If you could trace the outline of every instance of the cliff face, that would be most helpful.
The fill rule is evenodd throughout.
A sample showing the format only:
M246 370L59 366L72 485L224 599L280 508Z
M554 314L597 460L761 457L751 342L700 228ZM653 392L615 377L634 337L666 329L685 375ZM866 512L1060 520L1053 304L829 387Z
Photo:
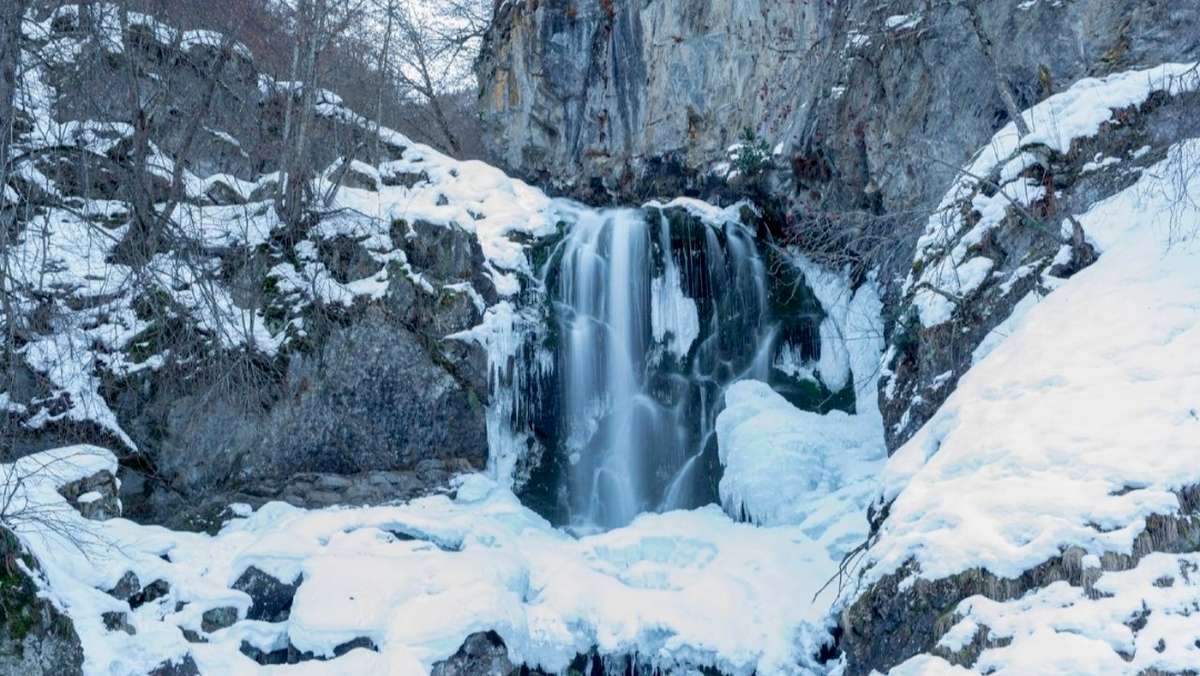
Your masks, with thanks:
M1016 108L1024 110L1082 78L1194 58L1200 53L1200 7L1189 3L1095 0L1072 2L984 0L974 3L948 3L840 1L817 3L716 0L585 1L543 0L506 3L499 11L476 68L482 83L481 105L494 152L511 171L585 200L606 201L691 193L719 201L749 193L746 180L729 172L729 150L747 126L774 151L754 196L781 208L776 212L805 249L827 249L882 265L892 323L902 311L899 283L908 273L916 238L961 165L1011 117L997 81L1007 89ZM900 369L893 390L925 397L919 407L884 402L890 449L904 443L952 389L930 386L946 368L933 372ZM938 350L967 355L1006 313L986 312L983 320L961 335L939 337ZM918 338L907 353L934 347ZM1019 261L1025 248L1007 252Z
M575 2L557 1L508 3L500 10L478 65L485 121L494 152L512 169L585 196L681 191L692 173L721 157L745 125L757 128L771 116L775 125L789 121L777 114L788 106L790 96L780 81L799 63L788 42L816 43L830 18L825 8L778 2ZM662 166L671 167L670 176L652 175Z
M714 0L583 0L510 1L501 7L477 65L484 119L493 151L509 169L584 197L655 196L701 189L706 174L748 126L780 152L777 192L793 187L818 192L804 201L840 195L829 207L868 205L895 212L938 196L964 158L1008 119L995 83L995 73L961 3L835 1L827 3ZM1200 10L1190 4L1136 1L1026 2L978 1L981 30L992 40L997 64L1022 109L1080 78L1196 55Z

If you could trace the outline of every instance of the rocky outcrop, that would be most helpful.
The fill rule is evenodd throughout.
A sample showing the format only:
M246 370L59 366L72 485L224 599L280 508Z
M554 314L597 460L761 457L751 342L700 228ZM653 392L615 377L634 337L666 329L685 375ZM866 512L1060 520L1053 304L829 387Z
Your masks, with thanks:
M877 581L842 612L840 619L842 631L839 647L847 657L847 675L855 676L893 667L917 654L931 652L963 666L972 666L984 644L988 628L983 627L977 639L960 651L951 651L939 646L940 641L959 619L959 603L977 594L999 602L1015 599L1059 581L1081 588L1092 597L1099 595L1092 585L1106 572L1133 570L1142 559L1155 552L1188 553L1200 550L1200 489L1189 487L1178 492L1181 509L1179 515L1147 517L1145 530L1135 539L1129 553L1105 553L1092 565L1084 565L1085 551L1077 547L1065 548L1061 555L1027 571L1017 578L1003 578L983 569L974 569L951 577L934 580L924 579L909 565Z
M123 30L114 5L65 6L26 22L22 45L39 64L20 86L43 87L54 96L20 96L14 147L21 156L3 193L21 200L12 229L21 242L37 236L80 244L73 264L52 252L74 250L73 243L23 258L28 274L17 283L23 295L14 361L0 390L0 433L6 458L82 441L99 441L123 454L120 479L63 488L65 497L91 519L113 516L124 500L128 516L186 528L215 528L226 503L283 500L305 507L386 502L444 490L453 474L485 467L490 377L486 349L475 340L448 338L477 326L498 295L471 221L485 216L473 213L462 221L404 220L329 205L333 193L315 199L306 218L285 224L275 210L287 106L297 88L266 76L241 44L222 49L219 34L176 31L147 15L131 13ZM335 93L316 91L306 161L327 185L363 194L429 180L434 159L391 130L382 129L345 107ZM129 258L134 205L147 197L157 204L179 198L152 271ZM45 277L72 266L76 270L105 268L113 281L133 272L138 283L105 282ZM126 84L143 92L145 119L132 120ZM182 195L173 195L172 168L183 166ZM140 168L136 148L143 134L149 157ZM202 115L190 143L187 119Z
M77 633L70 619L48 599L39 594L39 585L30 577L38 571L37 562L25 552L14 535L7 528L0 528L0 555L3 559L3 567L0 571L0 674L15 676L29 674L60 674L64 676L82 674L83 652Z
M897 322L892 332L880 381L880 401L889 449L897 449L929 420L955 388L959 378L988 350L985 342L1023 301L1027 306L1097 258L1083 231L1072 232L1072 219L1096 203L1130 186L1145 168L1162 160L1170 144L1200 133L1200 123L1190 111L1200 104L1200 95L1193 91L1171 96L1161 88L1138 104L1114 111L1097 134L1075 139L1063 153L1037 144L1019 147L988 170L988 175L964 179L967 185L945 210L948 237L926 235L920 242L905 288L896 305ZM1003 205L1004 216L981 236L977 226L985 219L977 206L1002 191L1021 194L1017 199ZM957 255L988 269L979 283L968 289L961 284L964 261L953 260ZM943 317L930 317L931 294L941 294L953 308ZM1042 192L1026 205L1018 185L1029 182ZM1021 158L1037 156L1019 175L1002 175ZM940 233L942 217L936 215L929 226ZM1168 79L1157 86L1168 89L1173 83Z
M224 504L234 499L257 505L277 498L305 508L340 504L371 504L416 497L446 487L452 475L485 467L488 449L485 409L489 396L487 355L479 344L445 338L481 322L483 297L496 298L490 280L483 276L479 244L465 232L431 241L421 237L400 240L412 253L409 264L437 287L419 285L407 274L395 274L384 297L329 314L325 308L299 309L310 328L303 349L290 354L285 365L244 371L231 382L227 374L182 376L171 368L122 384L118 410L131 428L149 433L146 451L153 454L155 474L168 478L173 490L163 491L132 473L124 495L132 510L170 515L177 525L209 527ZM331 250L327 259L335 271L352 264L353 241L337 255ZM209 494L218 487L217 495L197 501L181 500L184 496ZM424 260L417 243L438 255ZM230 366L245 370L244 362L235 359ZM362 272L347 272L350 280Z
M778 151L774 192L800 209L864 210L904 217L937 198L967 156L1008 118L993 73L961 3L892 2L779 3L766 0L656 0L648 3L619 0L527 0L502 3L478 64L484 121L496 156L513 172L590 197L675 195L705 189L707 175L747 126ZM1197 57L1200 47L1192 37L1200 28L1200 8L1172 3L1091 0L1069 3L986 0L977 3L984 31L1003 37L998 66L1022 109L1084 76Z
M101 521L121 515L122 507L119 497L119 482L109 471L102 471L92 476L63 485L59 490L60 494L87 519Z

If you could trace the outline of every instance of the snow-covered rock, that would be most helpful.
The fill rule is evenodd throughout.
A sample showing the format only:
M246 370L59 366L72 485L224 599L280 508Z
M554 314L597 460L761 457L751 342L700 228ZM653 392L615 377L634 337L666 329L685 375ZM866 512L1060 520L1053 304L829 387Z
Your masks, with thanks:
M928 421L972 363L977 347L995 344L995 333L1019 306L1023 310L1094 259L1095 251L1087 236L1075 234L1071 220L1097 200L1128 186L1138 173L1163 157L1169 144L1188 131L1177 129L1177 121L1199 97L1200 77L1193 63L1177 63L1083 79L1022 113L1031 132L1021 139L1013 122L998 131L961 172L927 220L900 294L897 327L891 334L882 379L882 403L889 449L895 450ZM1091 166L1097 154L1121 159L1101 167Z
M1066 663L1086 655L1087 673L1139 673L1148 668L1171 670L1195 657L1177 602L1187 606L1190 559L1166 553L1192 550L1200 529L1195 492L1200 483L1200 422L1195 403L1200 400L1200 283L1200 212L1189 198L1200 190L1194 171L1179 179L1178 167L1195 166L1200 141L1191 138L1175 144L1133 184L1077 216L1085 233L1100 253L1098 261L1076 274L1008 325L1008 333L968 371L934 417L890 459L885 472L881 508L886 515L868 553L859 589L842 620L856 632L847 645L854 673L931 650L985 673L1021 673L1057 654ZM956 626L912 609L923 603L962 618ZM1165 571L1180 582L1174 593L1143 581ZM1093 588L1110 599L1087 596ZM958 652L973 640L973 651Z
M576 540L519 504L511 492L482 475L468 476L458 487L456 497L435 496L396 506L310 511L272 502L244 517L231 518L216 535L172 531L120 519L85 521L57 491L62 483L116 467L113 455L93 447L74 447L30 456L0 470L0 475L24 480L2 485L20 503L40 507L13 529L44 568L46 596L66 610L80 634L86 673L143 673L165 661L193 660L202 674L265 674L259 663L284 650L295 658L329 659L276 667L269 673L434 673L477 633L496 632L511 662L559 673L588 651L665 669L714 668L725 674L806 674L819 667L813 655L830 640L826 609L833 592L820 590L837 568L837 558L808 529L795 526L765 528L733 522L716 507L641 517L628 527ZM119 613L133 632L105 630L105 613ZM185 635L205 638L190 644Z

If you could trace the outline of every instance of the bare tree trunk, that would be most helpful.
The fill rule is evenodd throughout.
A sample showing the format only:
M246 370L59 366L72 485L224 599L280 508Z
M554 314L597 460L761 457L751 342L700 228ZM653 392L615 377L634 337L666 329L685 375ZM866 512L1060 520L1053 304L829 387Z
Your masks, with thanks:
M381 140L379 136L383 111L383 96L388 80L388 58L390 54L392 36L395 13L395 7L394 0L388 0L386 8L386 23L383 43L379 54L378 65L379 76L378 89L376 93L375 132L372 155L376 162L380 160L380 152Z
M979 13L977 0L968 0L962 4L968 13L973 30L980 43L984 57L988 62L993 74L995 84L1009 116L1013 121L1021 138L1029 135L1031 131L1021 114L1021 110L1017 104L1009 83L1002 71L996 56L995 47L991 38L982 25L982 20Z
M123 252L132 262L145 263L156 253L161 243L161 230L151 197L150 186L147 178L150 143L150 124L144 104L133 55L133 45L128 42L129 30L128 1L119 4L119 24L124 52L127 103L133 135L129 160L127 189L133 213L132 224L122 243ZM94 11L105 11L104 6L98 6Z
M285 126L294 127L294 132L284 138L285 171L281 179L281 202L280 217L289 224L294 225L301 221L307 208L311 171L308 154L308 126L314 109L317 87L317 58L325 8L324 0L298 0L297 49L294 55L294 79L290 86L300 88L298 105L293 99L294 93L289 90L290 124Z
M4 194L7 190L14 126L15 100L18 88L18 70L20 63L22 19L29 0L7 0L0 9L0 305L3 311L4 334L3 339L4 377L0 384L0 390L10 391L16 375L16 358L14 352L16 344L17 318L12 300L9 251L12 244L9 240L10 225L15 216L16 205L3 205ZM13 448L16 429L13 416L6 414L0 434L0 447Z
M199 107L193 113L184 132L184 137L176 153L172 175L170 201L158 217L165 221L170 221L179 203L186 197L183 179L186 158L192 147L198 132L209 112L219 83L222 71L230 59L234 44L232 34L227 34L220 45L217 59L212 66L208 76L207 86Z
M14 125L14 105L18 84L18 70L20 59L21 25L23 16L30 0L6 0L0 8L0 191L7 182L9 167L10 150Z
M279 182L276 189L275 202L276 213L282 218L285 211L285 205L288 176L293 172L293 162L288 147L291 138L295 112L295 94L294 89L297 85L303 33L303 22L308 10L307 0L299 0L297 14L298 18L296 39L293 43L291 61L289 71L288 89L285 100L284 127L279 147L280 156L280 167Z

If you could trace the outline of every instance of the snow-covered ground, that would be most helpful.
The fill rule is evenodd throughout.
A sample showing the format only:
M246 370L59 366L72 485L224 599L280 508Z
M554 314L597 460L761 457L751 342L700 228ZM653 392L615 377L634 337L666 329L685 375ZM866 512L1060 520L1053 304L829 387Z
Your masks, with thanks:
M1200 228L1200 176L1193 170L1200 155L1200 139L1174 145L1164 161L1144 171L1135 185L1096 205L1078 218L1101 258L1039 302L1031 302L1005 328L1006 333L959 382L958 388L929 423L890 459L885 474L885 499L895 499L880 538L869 554L868 583L913 561L921 578L936 579L978 567L1002 577L1014 577L1072 546L1085 550L1084 565L1099 568L1104 553L1128 553L1150 514L1180 515L1179 489L1200 484L1200 242L1193 238ZM1005 604L972 597L957 608L962 620L944 640L952 648L984 626L992 639L1011 639L1009 646L986 649L975 668L986 673L1142 673L1144 669L1183 670L1200 663L1200 625L1194 613L1195 556L1157 554L1144 558L1133 571L1104 573L1097 582L1098 599L1060 582ZM953 673L945 661L923 655L895 673Z
M470 633L494 629L505 641L512 659L555 672L565 669L577 653L632 654L660 666L714 666L729 674L799 674L818 667L811 657L828 638L831 590L813 599L838 563L817 526L758 527L734 522L717 507L640 517L628 527L578 539L553 528L502 487L481 475L465 476L454 497L433 496L404 505L308 511L273 502L252 513L241 507L216 536L171 531L118 518L102 522L84 521L56 491L56 486L115 466L114 456L97 447L78 446L31 456L1 470L7 478L21 477L15 506L36 505L15 530L41 563L47 583L42 591L71 615L84 644L87 674L138 674L189 651L204 674L339 673L419 674L456 651ZM288 620L274 623L246 619L208 634L201 632L205 611L232 607L244 619L252 599L230 587L251 565L287 583L301 580ZM335 659L264 668L238 650L243 642L267 653L287 647L331 658L335 647L365 636L379 649L358 648ZM130 570L143 584L164 579L170 593L135 609L107 593ZM102 612L126 612L135 634L105 629ZM182 630L200 631L208 642L188 644ZM44 527L49 515L57 528Z

